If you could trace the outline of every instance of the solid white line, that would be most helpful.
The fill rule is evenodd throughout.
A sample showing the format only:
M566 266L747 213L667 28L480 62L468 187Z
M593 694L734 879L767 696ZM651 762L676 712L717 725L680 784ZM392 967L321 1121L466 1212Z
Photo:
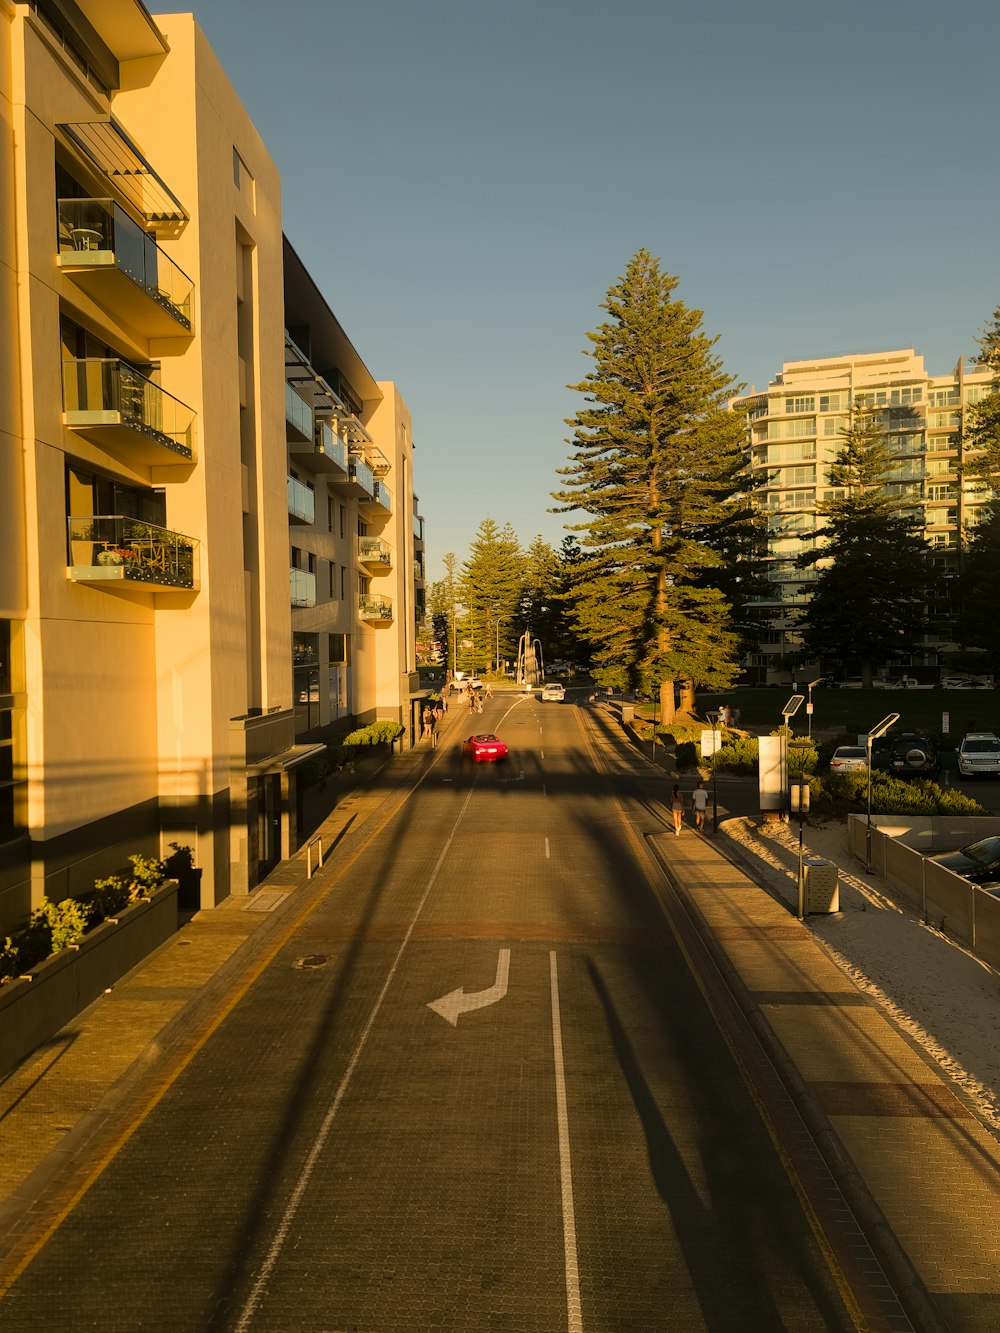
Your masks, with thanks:
M540 751L540 758L543 759L544 759L544 751Z
M268 1281L281 1253L310 1179L324 1146L389 988L396 974L421 912L438 876L474 790L471 786L436 863L383 985L361 1033L355 1049L306 1159L266 1257L235 1328L235 1333L246 1333L263 1299Z
M545 840L545 858L550 860L550 850L549 839L546 835Z
M550 950L550 979L557 1118L559 1146L561 1196L564 1234L564 1257L567 1301L567 1321L568 1333L582 1333L583 1328L579 1276L570 1148L558 984L556 953Z

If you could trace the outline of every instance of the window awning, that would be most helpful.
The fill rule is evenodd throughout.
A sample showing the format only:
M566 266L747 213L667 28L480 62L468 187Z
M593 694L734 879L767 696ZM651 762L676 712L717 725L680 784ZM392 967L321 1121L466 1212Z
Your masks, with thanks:
M298 744L265 759L245 766L247 775L260 776L287 771L308 759L326 752L327 748L324 744Z
M151 226L188 221L189 214L118 122L114 118L106 120L60 124L59 128L84 155L120 192Z

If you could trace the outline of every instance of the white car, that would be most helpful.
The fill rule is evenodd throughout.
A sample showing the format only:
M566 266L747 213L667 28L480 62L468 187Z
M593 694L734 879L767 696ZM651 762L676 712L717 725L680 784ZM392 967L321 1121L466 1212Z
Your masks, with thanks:
M835 750L830 760L830 771L834 773L850 771L860 769L868 769L866 747L854 746L842 746Z
M1000 774L1000 737L993 733L969 733L962 740L957 751L958 767L962 776L975 776L981 774Z
M543 687L540 697L542 701L547 701L562 702L565 697L565 687L560 684L550 683Z
M953 677L941 679L940 688L950 690L989 689L990 685L981 679Z

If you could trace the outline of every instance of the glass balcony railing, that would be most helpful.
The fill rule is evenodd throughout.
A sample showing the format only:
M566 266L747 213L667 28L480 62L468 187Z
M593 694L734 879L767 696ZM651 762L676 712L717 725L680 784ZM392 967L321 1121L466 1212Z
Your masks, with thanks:
M180 461L192 461L194 411L126 363L117 359L87 358L64 360L63 365L63 398L65 423L81 433L92 434L102 442L114 446L117 442L129 452L131 444L149 463L169 462L168 454L175 454Z
M357 483L370 497L374 498L375 490L375 480L371 468L361 458L353 457L349 461L350 465L349 469L351 480Z
M286 422L306 440L313 441L313 415L311 407L300 397L290 385L286 383L285 388Z
M291 519L300 523L312 525L315 521L315 495L314 491L294 477L287 476L287 485L288 512Z
M198 589L199 583L199 545L196 540L156 525L125 516L70 516L68 523L70 554L70 575L73 581L99 583L113 582L135 585L150 591Z
M392 509L392 497L390 489L383 481L376 479L374 485L374 497L377 503L389 513Z
M135 291L149 302L146 310L128 301L124 317L143 333L168 335L193 330L193 282L113 199L59 199L58 205L59 264L77 279L92 284L95 298L104 303L112 289L112 280L122 275Z
M292 607L299 608L308 608L316 605L316 579L315 574L308 571L290 567L290 599Z
M358 561L369 566L392 567L392 548L386 541L378 537L363 536L358 538Z
M393 607L391 598L380 594L360 594L359 601L359 612L361 619L368 621L391 621L393 617Z
M320 421L316 423L315 440L315 446L316 452L322 455L346 474L348 470L348 452L346 444L335 433L326 421Z

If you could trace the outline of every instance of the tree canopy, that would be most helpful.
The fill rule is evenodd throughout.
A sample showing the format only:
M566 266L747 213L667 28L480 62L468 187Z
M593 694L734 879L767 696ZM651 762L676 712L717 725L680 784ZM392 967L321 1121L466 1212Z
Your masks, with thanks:
M607 684L660 690L663 717L674 716L674 683L725 688L737 677L738 642L729 601L722 590L725 543L717 538L734 517L733 497L745 460L745 424L727 405L738 388L712 350L716 340L702 333L702 312L688 308L675 294L680 279L661 270L659 261L640 249L601 305L609 316L589 337L594 368L574 388L587 402L567 424L573 428L573 461L559 473L565 485L553 495L561 512L585 514L583 521L568 526L581 534L582 553L567 594L577 631L592 644L597 678Z

